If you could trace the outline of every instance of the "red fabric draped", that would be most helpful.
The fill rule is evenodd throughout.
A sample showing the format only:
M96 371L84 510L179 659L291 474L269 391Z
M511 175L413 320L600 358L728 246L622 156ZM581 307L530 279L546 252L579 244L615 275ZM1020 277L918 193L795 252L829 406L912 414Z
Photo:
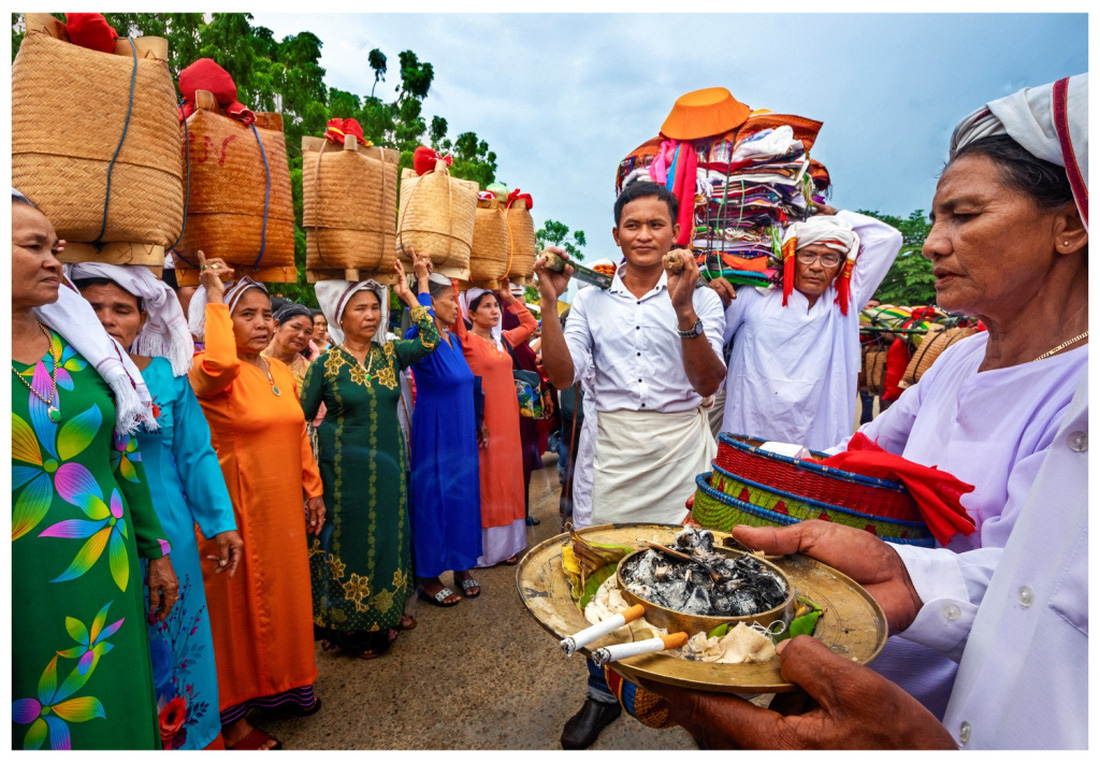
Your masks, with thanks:
M510 192L506 206L510 208L514 202L520 200L524 201L528 210L533 209L533 202L531 194L527 193L528 194L521 193L521 190L517 188Z
M179 88L185 102L180 108L181 120L186 120L195 110L195 93L199 90L207 90L213 94L217 102L229 117L246 124L252 124L255 120L255 114L237 100L237 88L230 74L213 60L208 58L200 58L180 72Z
M115 43L119 36L114 28L109 25L102 14L96 13L66 13L66 32L70 42L79 46L106 53L114 53Z
M367 141L365 140L363 130L359 123L355 119L351 118L344 119L340 118L333 118L328 121L326 126L327 128L324 137L333 143L343 144L345 136L349 134L354 135L360 144L366 145Z
M902 391L899 387L899 383L903 377L910 361L910 354L907 341L896 337L888 349L887 354L884 387L882 400L890 402L899 398Z
M442 159L448 166L452 166L453 160L450 155L443 157L434 150L425 146L420 146L415 149L413 159L413 167L417 175L423 175L434 170L438 160Z

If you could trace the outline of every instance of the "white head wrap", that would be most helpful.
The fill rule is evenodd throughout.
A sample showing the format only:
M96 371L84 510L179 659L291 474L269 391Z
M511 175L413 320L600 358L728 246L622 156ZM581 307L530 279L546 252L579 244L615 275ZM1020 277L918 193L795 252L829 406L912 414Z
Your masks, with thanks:
M116 412L115 433L120 434L131 434L142 424L151 432L160 428L153 415L153 402L139 370L122 347L106 333L91 307L67 279L63 279L56 302L34 308L33 312L38 320L61 335L89 364L103 378L114 393ZM28 201L27 197L13 187L12 195Z
M961 148L978 139L999 135L1007 135L1036 157L1065 168L1079 210L1087 229L1088 175L1088 72L1041 86L1026 88L1006 97L991 102L964 118L956 127L951 139L950 158L954 158Z
M791 223L784 232L783 244L794 238L796 249L800 249L808 245L823 245L854 261L858 254L860 239L848 221L835 215L814 215L804 222Z
M205 310L208 303L208 294L205 286L200 285L192 296L188 310L188 325L191 334L201 341L205 334ZM256 288L267 294L267 289L263 284L252 279L246 276L226 284L222 302L229 307L230 314L234 310L241 297L249 288Z
M473 287L460 294L459 306L460 310L460 319L464 319L473 322L470 316L470 306L477 298L486 293L490 293L490 291L479 287ZM498 348L503 349L501 341L503 320L503 311L499 315L497 324L491 330L491 335Z
M190 370L194 351L194 346L185 316L174 291L144 266L123 266L91 262L66 265L67 276L74 281L93 278L106 278L130 294L141 299L148 319L135 340L132 351L139 355L167 358L170 362L175 377L183 376Z
M351 282L344 280L328 280L320 281L315 284L315 291L319 304L328 324L328 333L335 345L344 342L344 333L340 325L340 319L351 297L356 293L363 290L371 290L379 300L381 312L379 325L372 341L378 344L384 344L389 318L389 303L387 287L371 279L358 282Z

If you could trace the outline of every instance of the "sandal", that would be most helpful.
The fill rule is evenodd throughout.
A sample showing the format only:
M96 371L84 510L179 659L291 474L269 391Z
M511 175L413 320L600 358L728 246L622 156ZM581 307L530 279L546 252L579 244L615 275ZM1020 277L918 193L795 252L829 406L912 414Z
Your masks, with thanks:
M454 592L445 586L433 595L428 594L424 589L418 586L417 591L418 598L435 606L442 607L449 607L457 605L460 599L448 603L444 600L454 595Z
M509 558L504 560L502 563L508 566L515 566L518 562L518 553Z
M398 626L397 626L399 630L409 631L413 629L417 626L417 622L415 618L411 616L403 614L400 619Z
M466 598L471 599L477 598L480 594L480 585L478 581L469 576L460 580L456 574L455 579L456 588L460 586L462 595ZM478 589L471 594L471 589Z
M399 630L392 628L388 628L386 636L387 642L378 648L373 647L365 648L354 655L361 659L368 660L377 658L387 653L399 634Z
M296 714L302 717L310 716L315 714L320 710L321 704L321 697L315 697L315 700L312 706L308 708L298 710Z
M275 745L266 749L271 750L279 750L283 748L282 743L259 728L253 727L251 731L234 744L227 747L228 750L248 750L259 751L264 744L269 741L274 741Z

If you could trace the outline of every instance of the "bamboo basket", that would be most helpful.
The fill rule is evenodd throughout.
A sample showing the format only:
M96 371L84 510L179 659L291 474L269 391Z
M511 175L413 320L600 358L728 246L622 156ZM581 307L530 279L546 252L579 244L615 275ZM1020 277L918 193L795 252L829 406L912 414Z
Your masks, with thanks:
M181 231L184 209L184 171L181 157L182 133L176 109L175 90L167 61L167 40L155 37L118 40L113 55L68 43L62 23L49 14L29 13L25 17L27 31L12 66L12 184L39 206L62 239L70 242L64 254L65 261L99 260L116 264L162 265L164 248L173 244Z
M885 388L885 378L887 355L887 348L875 345L869 345L863 349L862 378L862 384L870 395L882 395Z
M402 174L398 220L397 246L404 264L412 261L405 249L412 248L420 254L430 255L435 271L448 277L466 280L470 279L470 259L478 192L478 183L451 177L444 162L439 160L434 170L419 177L413 169L405 169Z
M268 282L295 282L297 278L294 256L294 213L282 118L275 113L256 113L255 134L252 127L220 114L212 93L196 91L196 111L186 120L189 136L189 191L186 227L177 251L188 266L177 269L183 285L197 278L197 251L201 249L208 258L221 257L241 275Z
M355 269L360 278L392 275L397 256L396 243L397 172L399 152L389 148L360 146L354 135L346 135L343 148L323 138L308 136L302 138L303 166L303 224L306 229L306 276L318 280L335 277L343 279L348 270Z
M902 378L898 385L901 390L915 385L941 354L948 348L960 340L977 333L976 328L966 327L960 327L938 330L933 333L930 326L930 332L925 336L924 340L913 354Z
M489 282L497 283L506 278L513 263L514 248L506 214L500 202L496 199L477 201L469 265L469 280L474 283Z
M508 279L515 283L528 282L533 278L535 262L537 257L537 245L533 220L525 202L517 204L512 202L507 209L507 220L513 243L514 252L511 265L508 272Z

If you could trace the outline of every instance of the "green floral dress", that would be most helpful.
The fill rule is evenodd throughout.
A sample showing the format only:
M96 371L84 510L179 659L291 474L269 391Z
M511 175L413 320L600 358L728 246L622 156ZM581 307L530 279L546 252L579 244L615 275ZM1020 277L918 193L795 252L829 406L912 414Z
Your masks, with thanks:
M319 637L329 639L347 651L382 650L388 645L387 631L398 625L406 600L413 589L410 554L410 523L407 508L407 453L396 413L400 392L398 373L435 350L440 338L427 308L419 307L410 312L420 331L419 338L372 345L364 365L338 345L322 353L310 366L302 385L301 400L307 421L315 416L322 401L328 410L318 430L321 472L327 516L320 535L312 540L309 552L315 629Z
M170 550L153 508L135 439L114 437L115 408L108 384L66 343L54 333L51 350L32 367L13 362L12 397L12 698L12 742L15 749L159 749L160 737L144 610L142 570L137 557L159 558ZM50 371L55 363L60 421L51 421L46 405L19 380L24 379L47 400L51 395Z

